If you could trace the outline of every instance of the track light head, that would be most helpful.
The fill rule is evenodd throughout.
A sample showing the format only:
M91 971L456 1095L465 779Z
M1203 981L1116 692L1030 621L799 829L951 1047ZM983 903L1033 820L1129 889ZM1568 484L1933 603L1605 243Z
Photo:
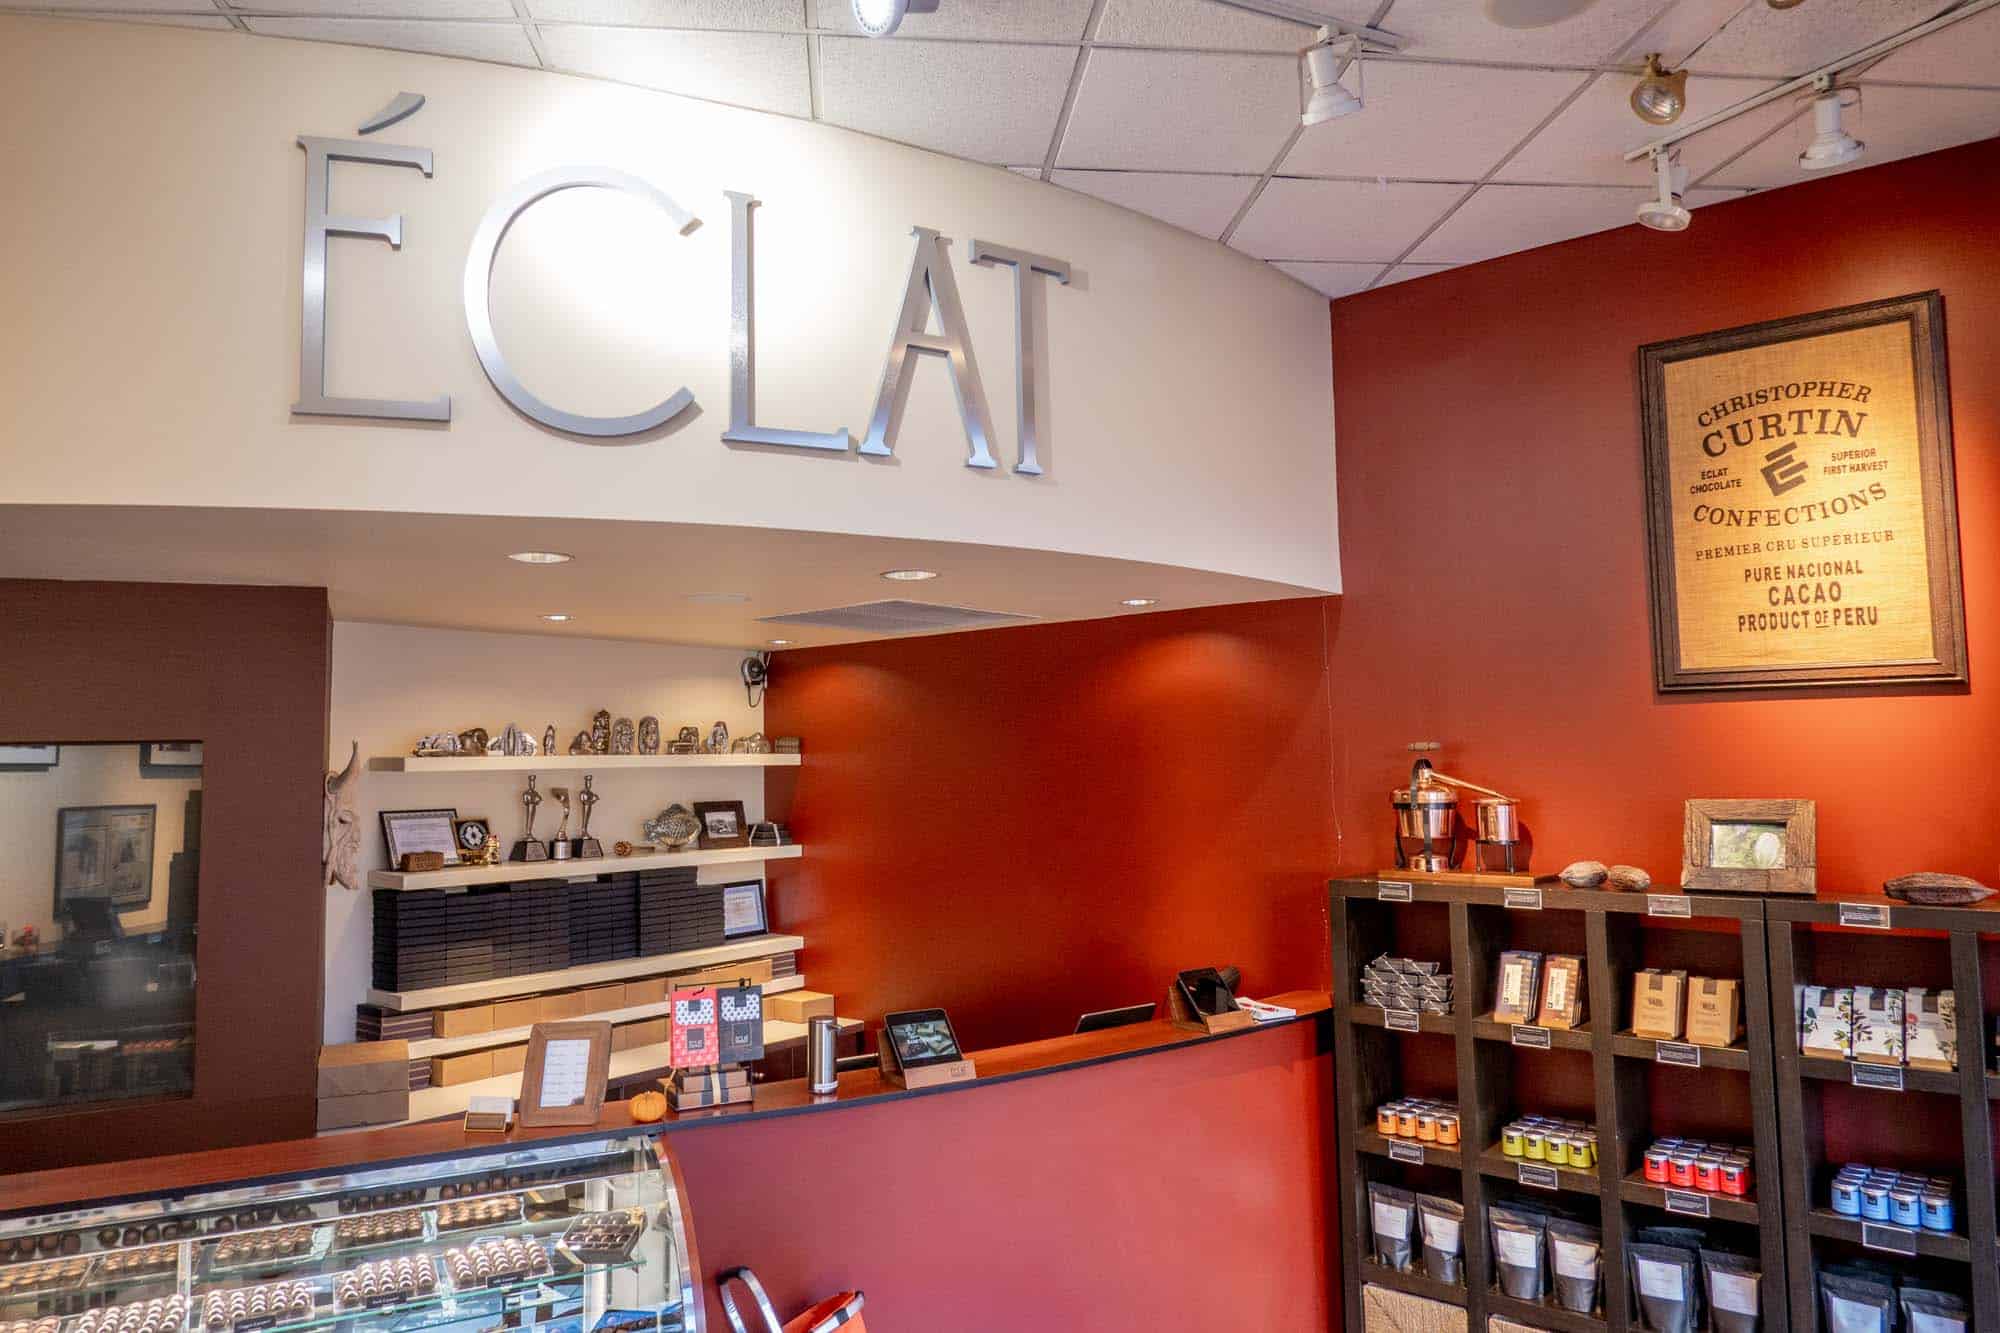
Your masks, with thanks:
M1686 109L1687 70L1668 72L1662 67L1660 53L1647 55L1645 69L1630 96L1630 105L1636 116L1650 124L1665 125L1676 121Z
M1812 102L1814 135L1798 159L1800 169L1809 171L1824 170L1848 164L1860 158L1865 152L1865 143L1856 139L1843 128L1841 122L1844 91L1854 91L1854 101L1848 104L1858 105L1859 90L1842 90L1832 87L1830 78L1821 78Z
M1652 155L1658 195L1641 203L1636 210L1637 219L1642 225L1658 231L1675 232L1686 230L1691 223L1691 214L1681 200L1687 177L1686 169L1679 164L1677 151L1670 149L1654 150Z
M1497 25L1512 29L1531 29L1549 26L1569 19L1590 8L1598 0L1484 0L1483 8L1488 18Z
M1358 70L1360 64L1359 41L1352 37L1336 38L1329 28L1320 28L1318 42L1306 51L1305 58L1311 93L1300 117L1302 125L1310 127L1349 115L1362 109L1362 100L1338 81L1343 68L1350 65Z

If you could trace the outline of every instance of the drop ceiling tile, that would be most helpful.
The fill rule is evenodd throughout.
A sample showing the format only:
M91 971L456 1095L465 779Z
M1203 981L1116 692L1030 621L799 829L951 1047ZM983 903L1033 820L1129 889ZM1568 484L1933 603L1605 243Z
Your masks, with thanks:
M1129 170L1265 172L1296 123L1301 104L1298 61L1291 55L1209 54L1098 48L1090 53L1058 159L1059 166Z
M228 20L218 15L154 13L77 13L75 17L88 20L130 22L156 26L184 27L228 31L232 26Z
M1576 73L1424 64L1365 60L1358 82L1351 68L1342 82L1361 93L1364 105L1360 112L1305 130L1281 167L1287 175L1378 176L1467 181L1479 179L1537 126L1587 77Z
M516 24L371 19L309 18L245 16L245 23L251 32L263 35L325 41L530 66L537 64L535 53L520 27Z
M1047 153L1076 58L1073 47L954 42L925 42L829 37L820 40L820 115L822 121L978 161L1019 163L1039 160Z
M262 12L389 19L516 19L516 14L508 0L242 0L242 7Z
M1971 85L1987 87L2000 86L2000 9L1992 9L1921 39L1889 55L1861 76L1864 83L1875 81Z
M1783 186L1838 172L1859 169L2000 134L2000 97L1989 91L1875 86L1863 88L1861 106L1843 111L1843 126L1868 147L1856 164L1826 172L1804 172L1797 167L1797 157L1811 137L1811 121L1805 114L1702 183L1711 185L1756 188Z
M1266 16L1213 0L1107 0L1096 38L1102 42L1153 47L1170 47L1236 51L1268 51L1295 55L1314 42L1314 29L1305 24ZM1338 0L1320 5L1329 15L1364 23L1377 6L1370 0Z
M810 101L805 37L780 34L707 32L555 25L541 28L543 45L552 68L725 103L797 116L810 115Z
M1042 169L1038 166L1010 166L1005 169L1013 173L1032 179L1039 179Z
M797 32L804 31L804 9L800 0L527 0L528 12L537 19L600 24Z
M933 12L907 14L894 37L890 41L930 38L974 38L990 40L1034 40L1077 41L1082 38L1091 7L1091 0L941 0ZM849 0L817 0L817 22L824 31L860 37L866 36L855 21Z
M133 0L129 3L124 0L16 0L20 9L27 12L90 10L147 11L193 11L214 9L206 0ZM97 16L114 19L123 15L106 13Z
M1396 259L1467 191L1463 185L1332 181L1278 177L1271 180L1231 239L1232 247L1266 260L1389 262Z
M1622 74L1602 75L1496 174L1497 181L1605 185L1621 184L1644 185L1652 179L1648 161L1625 162L1622 155L1666 130L1640 121L1628 105L1634 79ZM1776 127L1795 111L1788 105L1773 104L1735 119L1684 142L1681 157L1693 180ZM1690 121L1733 104L1770 86L1766 81L1697 76L1688 83L1688 108L1682 119Z
M1384 287L1450 270L1457 265L1429 263L1425 264L1408 263L1395 266L1377 283L1377 287Z
M1409 256L1413 262L1471 263L1633 223L1637 206L1650 195L1643 189L1548 186L1490 185L1482 188ZM1689 192L1685 202L1692 208L1735 195L1699 190Z
M1380 26L1408 40L1407 54L1422 58L1470 59L1512 63L1564 65L1593 64L1618 54L1669 5L1669 0L1600 0L1569 20L1536 29L1508 29L1492 22L1476 0L1398 0Z
M1331 299L1354 294L1367 288L1383 271L1385 266L1379 263L1314 262L1277 262L1273 266Z
M1054 183L1121 206L1210 239L1217 239L1249 194L1257 178L1245 175L1199 175L1164 173L1058 170L1051 174Z
M1674 0L1621 56L1621 62L1638 66L1646 53L1658 52L1669 69L1679 68L1684 59L1743 9L1747 0Z
M1954 0L1814 0L1791 9L1777 11L1762 3L1748 3L1688 59L1690 67L1698 71L1774 75L1797 75L1901 31L1946 9Z

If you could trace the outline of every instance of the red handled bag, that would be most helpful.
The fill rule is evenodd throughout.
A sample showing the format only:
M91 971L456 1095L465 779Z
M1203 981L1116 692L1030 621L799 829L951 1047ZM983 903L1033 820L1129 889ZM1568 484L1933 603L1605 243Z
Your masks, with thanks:
M746 1268L738 1267L723 1271L717 1278L718 1293L733 1333L751 1333L743 1321L730 1287L731 1282L738 1282L749 1292L764 1323L761 1333L833 1333L836 1329L848 1333L867 1333L861 1314L865 1301L861 1291L848 1292L823 1300L791 1320L781 1325L765 1291L753 1272Z

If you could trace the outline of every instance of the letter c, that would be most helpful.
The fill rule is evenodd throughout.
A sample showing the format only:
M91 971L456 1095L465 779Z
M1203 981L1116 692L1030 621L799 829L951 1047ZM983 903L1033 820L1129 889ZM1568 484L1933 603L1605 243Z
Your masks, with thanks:
M535 202L562 189L589 187L621 190L662 209L684 235L700 223L657 187L637 177L608 167L574 166L557 168L525 179L491 205L475 233L464 272L464 306L469 330L477 356L495 388L518 410L544 425L572 434L601 438L642 434L671 420L696 402L685 386L645 411L623 417L600 417L567 412L550 405L529 391L511 371L499 346L491 317L489 291L491 270L501 241L517 217Z

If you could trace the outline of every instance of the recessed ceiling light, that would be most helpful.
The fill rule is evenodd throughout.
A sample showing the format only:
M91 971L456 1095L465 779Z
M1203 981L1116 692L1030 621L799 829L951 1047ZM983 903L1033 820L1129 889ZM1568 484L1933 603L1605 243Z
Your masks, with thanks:
M509 554L508 558L513 561L531 565L552 565L570 562L573 558L570 554L552 551L522 551Z
M1362 99L1338 82L1346 67L1360 70L1360 39L1355 37L1335 38L1330 28L1321 27L1317 43L1305 52L1306 67L1312 90L1308 101L1300 116L1302 125L1310 127L1352 114L1363 109Z
M1850 163L1860 158L1865 151L1865 144L1846 132L1841 123L1842 105L1842 90L1832 89L1830 79L1822 78L1819 91L1813 100L1814 137L1798 158L1800 168L1807 171L1822 170Z
M920 569L908 568L906 569L894 569L882 572L880 577L886 580L901 582L911 582L931 580L939 576L935 571Z
M540 617L545 621L555 623L565 623L571 621L573 617L567 613L546 613Z
M1650 124L1665 125L1676 121L1686 109L1686 85L1688 74L1685 69L1669 72L1662 67L1659 52L1647 55L1645 69L1629 98L1629 103L1636 116Z
M699 592L685 595L685 599L692 602L712 604L735 604L746 603L751 599L745 594L730 592Z
M940 0L852 0L852 11L857 26L869 37L887 37L896 32L906 14L935 12Z
M1143 608L1153 606L1158 602L1158 598L1135 597L1121 600L1121 605L1130 608Z
M792 643L789 639L779 638L775 638L768 641L769 646L776 647L781 647L788 646Z
M1643 225L1654 230L1673 232L1686 230L1691 223L1691 214L1681 201L1687 173L1678 161L1678 153L1670 149L1654 151L1653 159L1658 189L1657 197L1641 202L1636 211L1637 220Z

